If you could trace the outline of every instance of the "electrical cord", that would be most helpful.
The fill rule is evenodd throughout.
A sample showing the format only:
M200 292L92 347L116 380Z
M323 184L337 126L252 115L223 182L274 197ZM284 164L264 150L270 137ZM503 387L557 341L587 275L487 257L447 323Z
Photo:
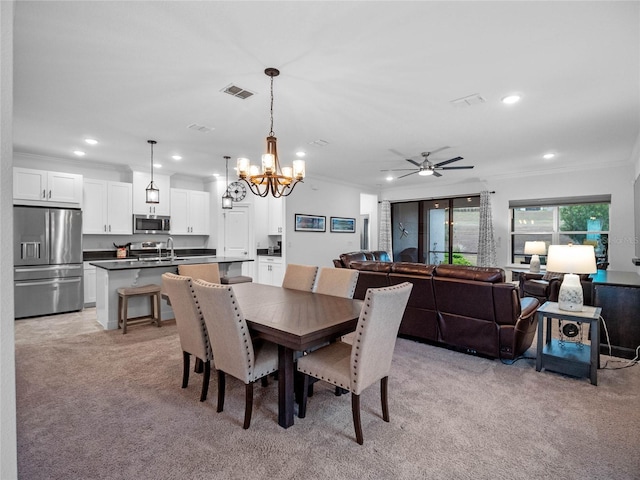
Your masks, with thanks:
M640 353L640 345L635 350L636 354L634 358L626 362L622 360L613 360L610 358L606 360L604 364L600 369L617 370L631 367L638 364ZM612 358L612 352L609 335L607 327L606 322L602 316L599 316L600 319L604 328L606 338L608 347L608 356ZM609 362L616 363L624 363L624 365L617 367L607 367Z

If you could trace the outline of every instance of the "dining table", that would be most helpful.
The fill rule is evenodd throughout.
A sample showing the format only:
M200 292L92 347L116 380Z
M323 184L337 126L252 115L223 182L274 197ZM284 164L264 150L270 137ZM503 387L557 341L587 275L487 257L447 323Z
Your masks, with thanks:
M278 344L278 422L281 427L288 428L294 424L295 397L294 392L295 354L323 345L355 330L362 306L364 301L256 283L242 283L231 286L253 336Z

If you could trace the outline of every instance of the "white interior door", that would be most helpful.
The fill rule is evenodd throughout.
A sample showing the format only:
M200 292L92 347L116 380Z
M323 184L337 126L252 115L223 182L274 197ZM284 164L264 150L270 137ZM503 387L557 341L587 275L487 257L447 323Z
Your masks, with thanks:
M224 257L254 258L253 252L251 210L249 205L244 205L234 204L232 209L224 212ZM229 272L229 274L242 274L252 276L253 269L252 262L247 262L242 264L242 272Z

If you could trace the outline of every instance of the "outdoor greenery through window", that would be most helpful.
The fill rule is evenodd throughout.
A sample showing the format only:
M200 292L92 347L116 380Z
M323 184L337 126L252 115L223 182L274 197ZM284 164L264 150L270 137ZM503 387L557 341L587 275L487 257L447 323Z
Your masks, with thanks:
M397 261L405 261L432 264L450 263L465 265L477 265L477 260L479 229L479 214L480 196L475 196L446 198L397 203L392 204L392 228L393 258Z
M510 203L511 221L511 259L514 264L528 264L531 256L524 253L525 241L544 241L547 247L552 244L565 244L593 245L595 251L597 264L604 264L608 262L608 248L610 195L601 198L589 197L583 199L575 198L562 200L558 199L540 201L537 205L532 202L528 205L521 201ZM540 257L542 265L546 264L546 255Z

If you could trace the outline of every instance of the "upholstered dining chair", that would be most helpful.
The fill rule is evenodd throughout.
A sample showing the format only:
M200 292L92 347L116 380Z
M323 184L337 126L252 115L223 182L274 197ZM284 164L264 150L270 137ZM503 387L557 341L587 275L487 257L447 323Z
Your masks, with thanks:
M174 313L181 346L183 353L183 374L182 389L188 386L190 363L190 355L194 355L204 366L202 390L200 398L201 402L206 400L210 376L210 363L213 357L209 336L200 308L195 299L191 277L181 276L168 272L162 275L162 284L164 293L168 296Z
M348 298L353 298L358 279L359 271L354 269L349 269L326 267L322 267L319 269L315 292L317 293Z
M212 338L212 347L215 358L215 367L218 373L218 395L217 412L222 412L224 407L225 393L225 374L229 374L245 383L245 414L243 428L248 429L251 421L253 401L253 383L257 380L263 378L277 370L278 366L278 350L275 344L268 342L253 342L249 333L245 318L233 291L233 287L229 285L219 285L196 279L193 284L197 300L200 305L208 331L215 332Z
M360 412L360 395L363 390L379 380L381 387L381 402L384 421L389 422L388 395L388 380L397 334L413 286L409 281L397 285L367 290L363 305L356 328L356 337L352 346L343 342L336 342L309 353L297 360L297 370L305 375L298 417L304 418L306 414L307 392L309 377L315 377L352 392L352 413L357 442L362 446L363 440Z
M217 263L207 263L205 264L182 264L178 266L178 271L179 275L188 276L195 280L196 279L201 279L211 283L221 284L221 279L219 271L219 267Z
M317 266L294 264L288 264L287 266L282 284L282 287L292 289L307 291L312 291L315 281L318 269Z

